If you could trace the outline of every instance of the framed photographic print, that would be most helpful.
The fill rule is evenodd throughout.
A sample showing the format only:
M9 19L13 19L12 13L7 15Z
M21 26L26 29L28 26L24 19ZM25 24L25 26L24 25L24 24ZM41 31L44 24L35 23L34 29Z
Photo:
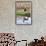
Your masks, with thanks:
M16 19L15 23L16 21L16 24L21 25L29 25L30 24L31 26L32 22L32 2L30 1L16 1L15 5L16 4L15 6L16 10L15 9L16 14L15 12L16 16L15 14Z

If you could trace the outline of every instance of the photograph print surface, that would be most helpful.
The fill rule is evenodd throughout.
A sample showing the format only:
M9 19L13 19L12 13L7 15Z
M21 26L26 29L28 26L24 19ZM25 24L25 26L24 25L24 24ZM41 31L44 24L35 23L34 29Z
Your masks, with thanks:
M32 24L32 2L30 1L16 1L16 16L15 14L16 18L16 24L26 24L24 25Z

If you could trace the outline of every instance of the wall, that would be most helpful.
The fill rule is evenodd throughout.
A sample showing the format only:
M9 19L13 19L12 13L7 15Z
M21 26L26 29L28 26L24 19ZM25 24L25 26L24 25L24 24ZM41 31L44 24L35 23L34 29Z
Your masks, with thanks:
M42 36L45 36L46 34L46 0L32 0L32 25L16 25L15 22L15 0L0 0L0 32L15 32L16 36L16 40L27 39L28 41L29 42L33 40L35 38L41 39L39 38ZM45 35L43 35L43 34L44 34Z

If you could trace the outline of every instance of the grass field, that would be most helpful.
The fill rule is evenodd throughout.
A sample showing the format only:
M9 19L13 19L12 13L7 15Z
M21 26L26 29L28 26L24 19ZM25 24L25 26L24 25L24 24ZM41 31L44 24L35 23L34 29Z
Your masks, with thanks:
M26 11L25 13L23 9L19 10L16 11L16 16L29 16L26 14L31 14L27 12L29 11Z

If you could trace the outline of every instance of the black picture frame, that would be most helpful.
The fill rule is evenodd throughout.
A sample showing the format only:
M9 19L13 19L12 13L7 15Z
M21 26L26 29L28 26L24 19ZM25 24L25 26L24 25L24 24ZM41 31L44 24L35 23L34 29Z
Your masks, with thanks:
M32 6L32 1L16 1L15 4L15 23L16 25L32 25ZM29 8L30 7L31 7L30 10L31 8L30 12L31 10L30 16L31 20L30 21L31 23L29 24L28 23L24 24L20 23L20 24L17 23L17 16L16 12L18 9L17 10L17 3L23 4L24 2L26 4L27 2L27 5L30 4ZM18 7L20 7L21 10L21 7L19 6ZM21 18L21 17L20 16L20 18ZM19 20L18 19L18 21L19 21Z

